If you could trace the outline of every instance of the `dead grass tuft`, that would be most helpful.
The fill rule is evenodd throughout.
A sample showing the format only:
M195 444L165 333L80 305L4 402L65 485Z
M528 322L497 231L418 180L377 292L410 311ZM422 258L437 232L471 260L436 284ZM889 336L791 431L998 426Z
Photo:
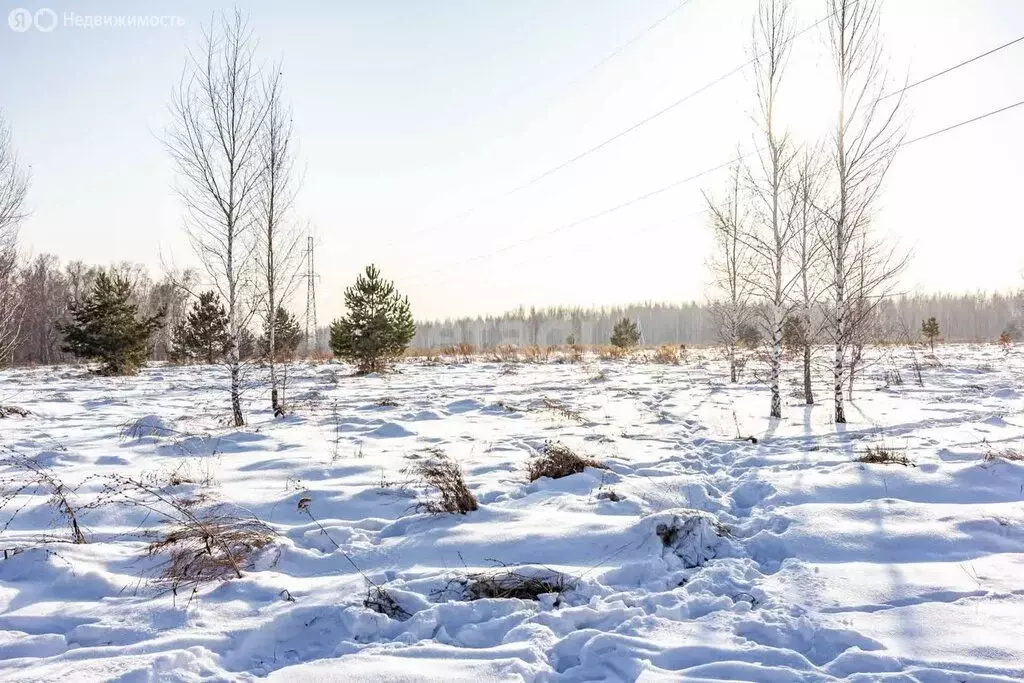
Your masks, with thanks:
M575 421L585 425L588 421L580 412L554 400L544 397L543 401L545 408L558 415L568 420Z
M985 454L984 459L986 461L995 461L1000 460L1020 462L1024 460L1024 451L1017 449L1007 448L1000 451L990 450Z
M451 580L444 588L434 592L434 597L448 597L454 593L456 599L470 601L485 599L515 599L536 601L543 595L553 594L559 595L575 588L575 580L571 577L553 570L536 568L513 568L503 566L497 569L474 573Z
M225 506L218 505L191 513L182 521L168 521L162 537L148 546L148 556L167 555L161 570L161 579L169 583L175 594L181 585L193 585L242 577L242 570L251 567L253 555L273 541L273 531L262 522L253 518L241 518L227 512ZM180 509L191 510L191 506L182 504Z
M26 409L19 406L9 405L0 405L0 419L11 417L27 417L32 414Z
M880 446L869 446L861 456L856 461L871 464L896 464L906 466L916 466L905 455L900 453L895 449L879 445Z
M537 363L546 362L550 357L552 350L550 347L543 347L536 345L531 345L523 348L522 350L522 361L530 363Z
M544 446L542 456L534 460L529 464L528 475L531 482L544 477L556 479L583 472L587 467L608 470L607 466L599 461L578 454L564 444L548 441Z
M598 356L601 360L616 360L625 358L629 355L626 349L612 345L602 345L597 348Z
M367 595L364 601L364 606L375 612L385 615L392 619L404 621L412 616L408 611L401 607L398 603L384 587L372 583L368 588Z
M417 502L417 509L434 514L464 514L478 509L478 503L466 483L461 469L458 464L439 449L432 452L432 458L418 465L415 470L428 487L435 489L439 492L439 498Z
M681 352L679 347L673 344L663 344L656 349L651 357L652 363L671 365L679 365L681 361Z
M536 601L541 594L560 594L571 589L573 585L570 578L558 572L552 572L539 575L532 575L505 568L469 575L465 587L467 600L490 599L516 599Z
M455 363L470 363L477 351L474 345L467 343L459 343L451 345L445 345L439 348L439 355Z
M399 403L396 399L389 397L384 397L376 402L376 407L398 407Z
M509 344L499 344L491 352L491 361L498 363L514 363L519 361L519 350L515 345Z

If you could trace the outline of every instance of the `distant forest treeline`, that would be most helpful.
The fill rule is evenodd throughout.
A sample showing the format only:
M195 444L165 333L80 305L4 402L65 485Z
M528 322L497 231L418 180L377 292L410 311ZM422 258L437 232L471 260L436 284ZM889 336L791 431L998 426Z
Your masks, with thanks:
M486 349L505 343L524 345L564 345L571 335L580 344L607 344L615 321L627 317L639 323L643 343L716 344L717 340L708 305L696 303L647 303L620 307L600 308L521 308L501 315L438 321L419 322L412 346L426 348L466 342ZM39 255L18 269L11 281L21 302L18 334L9 360L16 365L61 363L74 359L64 351L60 325L68 320L68 302L82 298L102 269L126 276L134 284L134 300L143 316L161 310L166 311L165 324L153 337L152 360L167 360L171 328L192 303L190 297L169 277L152 278L141 264L122 263L102 268L77 261L63 264L53 255ZM990 294L984 293L898 297L879 306L879 340L919 338L922 320L935 315L945 341L995 341L1008 327L1016 338L1023 327L1024 291L1011 294ZM329 331L325 325L317 329L316 348L323 353L328 350ZM197 276L184 273L177 279L195 282ZM259 336L259 321L251 320L250 327Z
M607 344L615 321L627 317L640 323L643 344L714 344L718 341L708 305L692 302L683 304L647 303L619 307L593 308L558 307L541 309L523 308L497 316L452 319L419 322L412 346L429 348L458 343L468 343L487 348L504 343L547 345L564 344L570 335L580 344ZM1007 329L1016 334L1024 308L1024 291L1011 294L944 294L903 296L885 301L879 308L879 341L894 341L906 331L914 340L919 337L922 321L932 316L937 317L944 341L994 341Z

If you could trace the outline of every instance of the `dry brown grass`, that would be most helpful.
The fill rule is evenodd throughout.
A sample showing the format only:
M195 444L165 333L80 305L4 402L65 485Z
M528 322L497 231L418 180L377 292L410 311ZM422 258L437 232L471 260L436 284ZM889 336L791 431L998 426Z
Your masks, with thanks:
M589 420L578 411L563 404L548 398L544 398L543 401L545 408L565 419L577 422L581 424L586 424Z
M471 601L481 599L516 599L536 601L541 594L560 594L572 588L574 584L570 578L558 572L553 571L535 574L519 572L509 568L502 568L496 570L468 575L465 582L465 599Z
M598 357L602 360L619 360L628 357L629 353L626 349L608 344L610 345L601 345L597 347L597 351Z
M900 453L895 449L879 445L880 446L869 446L861 456L856 461L871 464L896 464L906 466L915 466L913 462L908 459L906 455Z
M543 455L530 462L528 469L528 477L531 482L544 477L556 479L583 472L588 467L607 470L607 466L599 461L585 456L581 456L564 444L550 441L544 444Z
M162 537L148 546L148 556L167 556L160 570L161 580L168 582L175 594L181 585L193 585L242 577L242 571L251 567L253 555L273 541L273 531L262 522L253 518L241 518L226 512L223 506L218 505L189 515L181 521L168 521ZM181 505L182 509L188 509L188 505Z
M18 406L10 405L0 405L0 418L17 417L28 417L31 413L26 409Z
M513 363L518 362L520 358L519 354L519 350L517 346L512 344L500 344L493 348L490 353L490 358L492 362L503 363Z
M176 596L182 586L191 586L194 596L202 583L240 578L243 571L251 568L256 554L274 541L275 531L255 517L239 509L215 501L207 494L190 495L186 492L177 492L170 487L152 485L142 478L137 479L120 475L105 476L104 493L94 502L98 505L122 505L141 509L162 519L163 526L147 549L147 556L166 558L157 567L156 582L167 586Z
M1024 451L1012 448L1006 448L1000 451L990 450L985 454L984 459L986 461L994 461L1001 460L1019 462L1024 461Z
M457 344L441 346L438 352L441 357L455 363L470 363L478 351L474 345L467 343L459 343Z
M521 357L524 362L535 363L539 363L548 361L552 352L552 347L543 347L535 345L531 345L521 348Z
M654 352L650 359L654 363L672 365L679 365L681 361L681 352L679 346L672 344L661 344Z
M458 464L439 449L432 452L433 457L417 466L415 470L427 486L439 492L439 498L417 502L417 509L434 514L464 514L478 509L478 503L466 483L461 469Z

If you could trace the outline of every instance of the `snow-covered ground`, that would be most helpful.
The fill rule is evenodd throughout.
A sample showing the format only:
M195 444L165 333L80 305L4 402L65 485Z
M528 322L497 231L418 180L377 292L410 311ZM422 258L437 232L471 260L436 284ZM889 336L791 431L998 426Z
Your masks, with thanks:
M790 376L784 420L769 422L767 389L753 381L733 387L710 350L677 366L592 360L586 363L428 365L411 361L389 376L356 377L342 364L298 365L289 374L294 415L275 421L254 392L245 429L227 428L223 369L151 367L135 378L99 378L69 367L0 371L0 404L23 406L32 414L0 419L2 458L25 457L62 485L88 543L72 544L69 526L42 487L31 487L0 510L0 610L0 678L7 680L212 680L533 681L818 680L987 681L1024 679L1024 463L983 459L987 452L1024 446L1023 358L991 346L947 346L923 368L924 387L917 386L905 350L897 361L905 384L886 388L880 362L861 380L845 426L831 424L831 402L805 409ZM160 516L111 493L111 476L140 478L171 498L259 517L277 533L236 579L170 592L159 575L165 556L145 552L166 525ZM460 463L480 508L464 515L428 515L414 506L428 494L413 470L433 453L440 448ZM540 599L461 600L458 579L504 565L532 575L561 573L572 588ZM559 441L609 467L530 483L525 470L549 440ZM396 620L365 607L367 579L384 588L411 617ZM905 454L916 466L856 463L867 447L881 445ZM4 466L0 478L26 475Z

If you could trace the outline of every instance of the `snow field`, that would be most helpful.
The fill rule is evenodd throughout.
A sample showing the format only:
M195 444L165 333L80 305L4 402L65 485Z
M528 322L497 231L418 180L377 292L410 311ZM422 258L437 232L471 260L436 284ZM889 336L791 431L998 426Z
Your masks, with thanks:
M29 548L0 561L0 678L7 680L157 680L604 681L737 680L764 681L1009 681L1024 675L1024 463L983 456L1024 444L1021 358L992 346L947 346L924 369L924 385L883 386L881 362L860 379L847 426L831 424L831 403L802 407L796 375L788 376L784 419L767 420L768 390L753 380L730 387L725 366L710 350L677 366L609 361L504 365L486 362L441 366L410 362L388 376L353 377L347 365L297 364L288 374L292 416L275 421L255 388L248 395L248 427L226 428L226 379L221 368L152 366L135 378L98 378L68 367L9 370L0 374L0 402L26 407L32 415L0 420L1 455L22 454L72 488L87 544L76 545L45 495L22 495L0 510L0 548ZM170 594L159 578L160 560L145 553L163 523L141 509L113 504L90 507L109 476L148 477L176 496L213 499L267 523L275 541L255 554L241 578ZM458 461L480 508L466 515L428 515L415 509L428 495L414 470L438 448ZM460 599L458 580L504 566L539 576L562 574L574 587L537 599ZM550 439L607 465L560 479L528 481L526 467ZM412 616L396 620L364 607L368 584L353 564ZM856 462L869 445L905 452L914 467Z

